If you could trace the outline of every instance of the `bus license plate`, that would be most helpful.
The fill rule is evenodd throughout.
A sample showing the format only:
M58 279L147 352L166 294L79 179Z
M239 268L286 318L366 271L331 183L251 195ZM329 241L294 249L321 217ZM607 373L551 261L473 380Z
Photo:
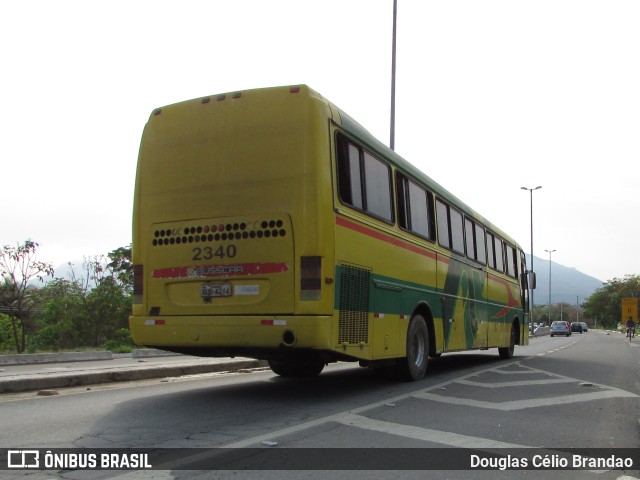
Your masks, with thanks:
M201 295L203 298L224 297L228 297L232 295L232 285L229 283L224 283L220 284L205 284L201 285Z

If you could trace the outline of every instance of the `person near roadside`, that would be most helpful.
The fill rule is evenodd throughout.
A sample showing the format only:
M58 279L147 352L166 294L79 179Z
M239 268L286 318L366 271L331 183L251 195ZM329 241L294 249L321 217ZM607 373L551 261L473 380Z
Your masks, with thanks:
M626 336L629 337L630 335L633 339L635 336L635 323L631 316L630 315L626 323L627 328L627 332Z

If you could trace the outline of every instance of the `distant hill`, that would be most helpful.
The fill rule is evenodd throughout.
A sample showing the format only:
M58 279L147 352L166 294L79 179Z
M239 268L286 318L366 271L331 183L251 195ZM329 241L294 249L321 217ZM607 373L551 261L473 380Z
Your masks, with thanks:
M603 286L603 282L595 278L585 274L573 268L567 267L552 261L551 264L551 303L553 304L562 302L575 305L577 296L580 304L584 302L587 297ZM534 268L536 273L537 287L534 294L534 301L536 305L547 304L549 300L549 260L537 257L534 257ZM530 258L527 254L527 260L529 266L530 264Z
M76 277L83 278L87 275L87 271L84 267L84 262L82 259L78 260L76 259L60 265L56 267L55 266L54 275L55 278L70 279L72 278L72 271L75 272Z

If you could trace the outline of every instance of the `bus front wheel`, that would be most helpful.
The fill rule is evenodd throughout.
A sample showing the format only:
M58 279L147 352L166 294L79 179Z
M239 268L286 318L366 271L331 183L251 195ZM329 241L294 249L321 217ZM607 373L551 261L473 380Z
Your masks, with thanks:
M505 359L509 359L513 357L515 348L516 338L516 330L512 324L510 334L510 343L508 347L500 347L498 348L500 358Z
M418 314L412 318L407 332L406 347L406 357L399 359L395 368L397 376L400 379L409 381L422 379L426 373L428 363L429 345L429 332L424 317Z

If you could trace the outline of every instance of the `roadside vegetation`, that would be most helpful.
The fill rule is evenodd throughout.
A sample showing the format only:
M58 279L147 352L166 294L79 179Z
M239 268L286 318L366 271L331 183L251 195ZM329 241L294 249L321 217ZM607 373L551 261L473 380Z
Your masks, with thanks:
M133 283L133 270L131 262L131 246L121 247L105 255L86 257L81 268L72 267L67 278L56 278L52 265L36 260L37 242L27 241L15 247L5 246L0 251L0 353L26 353L97 349L103 349L118 352L131 351L134 347L128 328L128 318L131 310Z
M614 279L606 282L603 287L595 291L584 303L584 309L585 315L589 318L597 319L598 327L614 330L619 328L622 332L626 328L620 323L624 323L622 316L622 298L639 298L640 304L640 275L627 275L622 279Z
M565 302L553 303L550 308L545 304L539 304L535 306L534 314L535 322L550 325L553 321L586 322L590 328L598 328L623 331L627 328L621 324L622 316L622 299L634 297L640 299L640 275L627 275L622 279L615 278L606 282L601 288L597 290L581 304L572 304Z

